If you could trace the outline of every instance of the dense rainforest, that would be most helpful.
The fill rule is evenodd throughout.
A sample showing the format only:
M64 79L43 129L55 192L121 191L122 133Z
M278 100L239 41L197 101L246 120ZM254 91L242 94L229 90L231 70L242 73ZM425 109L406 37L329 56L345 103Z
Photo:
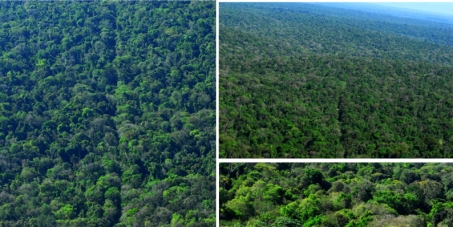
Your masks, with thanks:
M453 68L451 64L453 60L453 25L407 18L403 18L310 4L294 3L221 3L219 7L220 83L220 157L229 158L393 158L453 158Z
M145 1L0 1L0 226L98 226L215 226L215 1L173 1L167 2Z
M453 225L453 164L447 163L307 163L220 163L220 226L307 227L440 227L448 227Z

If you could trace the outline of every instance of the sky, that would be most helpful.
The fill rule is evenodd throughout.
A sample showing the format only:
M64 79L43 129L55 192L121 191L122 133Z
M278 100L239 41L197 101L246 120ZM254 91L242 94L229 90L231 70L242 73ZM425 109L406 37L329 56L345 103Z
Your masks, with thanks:
M382 2L380 3L373 3L376 4L401 8L417 10L429 12L434 13L438 13L447 14L453 16L453 2L436 2L432 3L422 2L398 2L400 3L394 2Z

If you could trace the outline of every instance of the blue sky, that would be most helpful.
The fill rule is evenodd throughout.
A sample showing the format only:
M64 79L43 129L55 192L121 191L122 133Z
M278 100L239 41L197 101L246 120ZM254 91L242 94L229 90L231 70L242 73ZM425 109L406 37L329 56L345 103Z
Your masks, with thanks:
M380 3L373 3L376 4L384 5L388 6L402 8L411 9L430 12L434 13L438 13L447 14L453 16L453 2L435 2L431 3L423 2L412 2L414 3L408 2L382 2Z

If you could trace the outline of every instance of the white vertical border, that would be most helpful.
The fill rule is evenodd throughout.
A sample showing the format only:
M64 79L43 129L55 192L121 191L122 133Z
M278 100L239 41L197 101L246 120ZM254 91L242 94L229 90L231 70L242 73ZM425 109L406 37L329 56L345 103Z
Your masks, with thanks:
M216 226L219 227L220 213L219 190L219 176L220 178L219 171L219 113L220 113L219 109L219 105L220 101L219 94L220 90L219 89L219 0L215 0L216 4L216 72L215 76L216 80L216 147L215 151L216 163L216 175L215 179L216 187Z

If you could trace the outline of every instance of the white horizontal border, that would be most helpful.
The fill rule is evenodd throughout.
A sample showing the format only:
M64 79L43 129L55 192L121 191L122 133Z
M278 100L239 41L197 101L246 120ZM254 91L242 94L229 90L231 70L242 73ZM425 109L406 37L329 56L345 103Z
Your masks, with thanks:
M296 159L219 159L218 162L221 163L453 163L453 159L300 159L294 158Z

